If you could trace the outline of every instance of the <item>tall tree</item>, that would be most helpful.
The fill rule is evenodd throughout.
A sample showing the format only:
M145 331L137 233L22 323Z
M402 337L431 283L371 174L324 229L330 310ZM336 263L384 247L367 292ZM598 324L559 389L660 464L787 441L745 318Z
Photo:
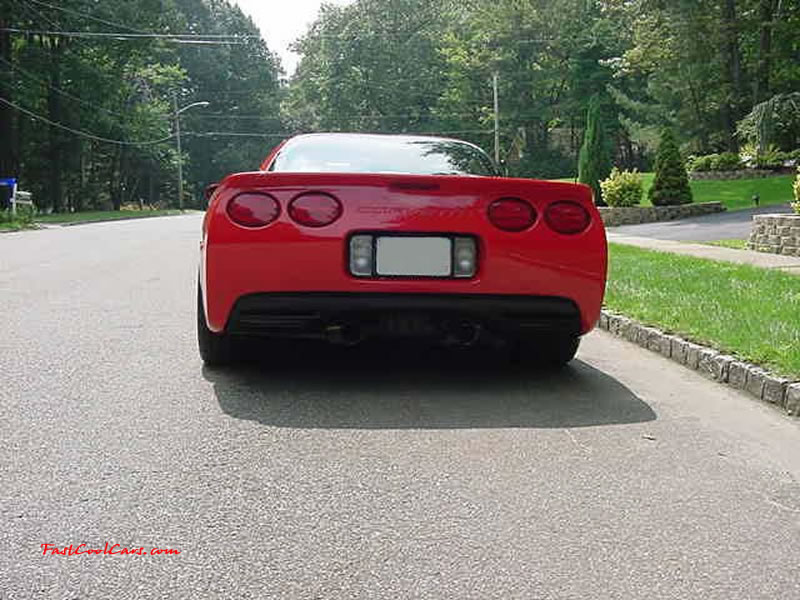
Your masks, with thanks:
M13 57L10 32L4 30L15 25L14 19L16 11L13 0L0 0L0 97L9 102L13 101L14 96ZM18 169L18 154L14 124L14 113L12 107L5 103L0 103L0 156L0 177L13 177L17 175ZM5 193L0 189L0 194Z
M589 106L583 144L580 150L578 180L592 188L596 204L605 206L602 196L600 181L606 178L611 171L611 162L609 154L609 146L603 121L602 107L600 97L596 95L591 98Z

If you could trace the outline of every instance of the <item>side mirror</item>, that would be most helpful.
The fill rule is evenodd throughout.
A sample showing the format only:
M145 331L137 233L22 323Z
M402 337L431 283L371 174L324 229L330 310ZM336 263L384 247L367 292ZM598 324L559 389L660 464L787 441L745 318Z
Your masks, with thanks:
M213 195L216 190L219 186L219 183L213 183L205 187L204 195L206 202L206 206L208 206Z

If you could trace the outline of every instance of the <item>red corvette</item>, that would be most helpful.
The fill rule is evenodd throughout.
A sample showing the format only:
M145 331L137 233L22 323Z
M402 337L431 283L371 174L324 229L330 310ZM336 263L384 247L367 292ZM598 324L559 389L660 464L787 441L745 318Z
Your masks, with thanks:
M212 194L204 222L198 297L198 335L200 354L208 366L231 361L233 344L241 336L322 339L349 346L371 338L417 338L454 346L493 343L523 350L521 356L561 366L574 357L581 336L592 329L599 317L606 281L607 253L605 231L588 186L500 177L484 152L468 142L435 137L352 134L312 134L290 138L272 152L258 172L234 174L222 181Z

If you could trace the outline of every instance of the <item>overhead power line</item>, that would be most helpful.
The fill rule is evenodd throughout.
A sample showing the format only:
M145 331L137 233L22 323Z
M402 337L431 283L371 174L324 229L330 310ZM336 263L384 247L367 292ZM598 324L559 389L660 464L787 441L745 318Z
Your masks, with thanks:
M227 35L177 34L147 33L99 32L48 30L31 30L6 27L8 28L0 28L0 32L5 32L22 35L33 35L74 38L101 39L111 39L123 41L133 40L154 39L177 43L211 45L240 45L249 39L261 39L256 35Z
M0 102L34 119L70 133L100 142L123 146L151 146L166 142L174 138L174 134L159 139L136 142L112 139L100 136L84 131L75 129L51 120L44 116L31 111L0 96Z
M238 137L261 138L286 138L303 133L317 133L312 131L293 132L276 133L278 132L221 132L214 131L210 132L189 132L181 135L196 137ZM474 129L472 130L444 131L426 132L397 132L403 135L417 135L424 136L474 134L490 134L494 131L490 129ZM353 132L356 133L369 133L367 132Z
M150 33L145 31L133 28L127 25L105 20L88 13L57 6L40 0L27 0L27 1L38 5L69 14L82 17L97 22L114 27L118 27L136 33Z

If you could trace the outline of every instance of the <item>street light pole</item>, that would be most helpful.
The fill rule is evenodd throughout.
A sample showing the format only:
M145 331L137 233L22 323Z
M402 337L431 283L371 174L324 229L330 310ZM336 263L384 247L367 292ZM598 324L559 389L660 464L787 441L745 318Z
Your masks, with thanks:
M192 103L178 110L177 95L173 95L173 105L175 124L176 141L178 158L177 160L178 174L178 199L179 209L183 211L183 161L181 139L180 118L180 114L194 107L205 107L211 103L205 101Z

